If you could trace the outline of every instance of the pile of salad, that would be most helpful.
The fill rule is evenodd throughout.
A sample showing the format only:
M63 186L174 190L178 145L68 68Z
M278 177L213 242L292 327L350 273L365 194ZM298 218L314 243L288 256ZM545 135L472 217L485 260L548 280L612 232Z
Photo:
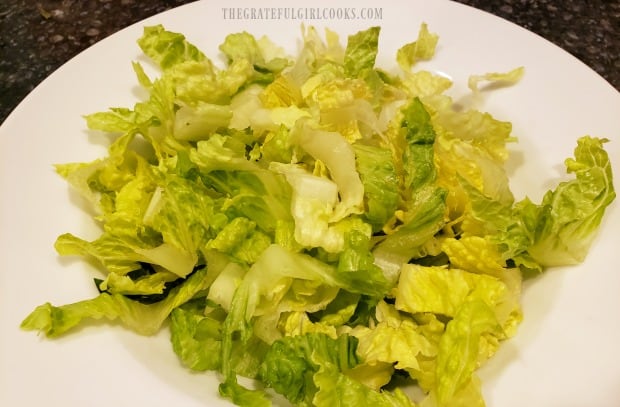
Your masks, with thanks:
M520 302L522 281L551 267L582 262L607 209L615 197L605 139L587 136L577 139L573 157L565 161L568 178L546 193L540 203L513 198L504 165L508 157L507 145L516 141L509 123L477 110L456 109L448 91L451 80L416 67L416 62L434 57L438 37L423 24L416 39L398 49L396 74L375 66L381 29L375 26L350 35L344 45L334 31L303 27L303 44L293 59L265 37L258 39L246 32L230 34L219 47L227 62L219 66L183 37L160 26L147 26L137 44L162 70L158 78L150 78L141 64L132 64L140 84L151 95L131 108L116 108L86 116L88 128L111 133L108 155L93 162L58 164L56 170L91 203L102 233L91 242L69 233L59 236L54 246L60 255L96 259L106 278L96 279L97 297L65 305L40 304L22 323L23 329L40 331L53 338L64 334L87 319L117 320L138 334L151 335L169 326L172 347L184 365L193 370L218 372L220 394L239 406L269 406L277 393L299 407L349 405L444 407L485 405L477 371L517 329L523 317ZM516 83L524 72L521 67L509 72L472 76L468 84L476 94L481 81ZM248 388L240 383L240 377L255 379L259 386ZM419 400L405 394L409 385L418 387Z

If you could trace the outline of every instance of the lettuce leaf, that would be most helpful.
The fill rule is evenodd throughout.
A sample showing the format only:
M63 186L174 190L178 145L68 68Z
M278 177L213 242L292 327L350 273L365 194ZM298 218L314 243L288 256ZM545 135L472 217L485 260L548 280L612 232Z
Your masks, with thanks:
M388 149L375 146L371 146L360 144L354 144L354 148L356 159L357 169L360 175L364 190L364 200L366 204L366 208L363 215L373 227L373 232L377 232L383 229L398 208L399 202L398 179L395 166L393 162L391 153Z
M589 137L579 138L573 158L566 159L566 172L575 176L573 180L560 183L556 188L545 195L537 211L536 222L523 222L528 225L536 224L535 230L528 230L533 233L533 244L528 248L528 252L537 262L546 267L579 263L583 261L600 225L605 210L616 197L608 153L603 148L603 144L608 140ZM527 213L529 209L524 209L521 213ZM524 201L523 205L527 207L528 203Z
M393 391L386 390L378 391L369 388L345 374L322 367L314 376L314 379L319 389L313 400L314 405L327 406L338 405L342 405L345 399L347 404L359 405L410 407L416 406L400 388Z
M260 376L265 384L284 396L293 403L311 405L318 387L313 376L317 373L322 366L328 366L337 371L345 371L355 366L359 362L355 353L356 342L355 338L344 335L334 339L319 333L288 337L276 341L270 348L260 368Z
M344 55L344 68L347 75L355 77L365 70L373 69L378 51L378 43L380 27L372 27L368 29L349 36Z
M426 60L430 59L434 56L439 36L430 32L426 23L422 23L418 34L418 38L414 41L406 44L399 48L397 52L396 59L400 67L405 71L409 71L418 60Z
M124 295L103 293L95 298L61 306L53 306L49 302L39 306L25 318L21 325L23 329L40 331L49 337L56 337L77 326L85 319L98 319L119 320L127 327L142 335L151 335L157 332L172 311L176 308L189 301L208 287L211 282L206 276L207 268L201 268L194 273L181 285L174 288L162 301L151 304L146 304L130 299Z
M436 371L437 381L435 391L440 405L444 405L452 399L471 382L473 373L477 367L480 360L480 342L484 334L496 332L500 329L492 310L485 302L478 300L466 302L460 307L454 318L447 324L445 333L440 340ZM483 406L484 402L480 399L475 405Z
M524 266L526 270L542 271L544 267L575 264L582 262L595 236L606 208L612 203L616 196L609 158L603 147L606 140L586 136L579 139L575 152L575 157L566 160L567 173L576 175L574 179L562 182L553 190L547 192L539 205L526 198L512 205L498 202L468 186L466 188L471 200L472 216L483 225L483 230L498 246L505 260L510 259Z

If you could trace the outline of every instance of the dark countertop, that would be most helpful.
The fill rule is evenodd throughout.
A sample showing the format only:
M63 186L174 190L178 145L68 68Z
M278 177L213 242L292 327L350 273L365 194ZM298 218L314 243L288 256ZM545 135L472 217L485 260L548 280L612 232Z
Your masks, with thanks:
M0 9L0 123L34 87L69 59L84 49L124 27L157 13L187 3L192 0L152 0L148 1L130 0L3 0ZM620 0L456 0L462 3L493 13L535 32L568 51L591 67L620 91Z

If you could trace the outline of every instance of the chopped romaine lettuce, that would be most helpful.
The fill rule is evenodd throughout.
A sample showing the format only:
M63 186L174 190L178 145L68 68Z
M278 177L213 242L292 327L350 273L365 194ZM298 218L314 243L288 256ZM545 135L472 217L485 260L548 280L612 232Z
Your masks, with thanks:
M615 198L610 161L602 145L608 140L588 136L578 139L574 157L566 160L567 172L575 177L559 184L537 204L527 198L515 203L504 168L513 126L482 111L457 109L445 92L452 84L447 78L413 68L417 61L434 57L438 37L423 24L417 38L404 44L394 56L400 72L390 74L375 66L380 40L379 26L350 35L343 47L337 34L327 29L325 42L312 26L303 31L303 45L296 57L290 57L268 40L246 32L229 34L219 48L227 61L221 69L180 34L167 31L162 26L146 27L137 44L162 69L159 79L149 78L139 63L132 64L139 84L151 95L131 108L118 108L86 116L87 127L115 135L107 156L92 162L57 165L57 172L85 197L103 230L92 242L68 233L59 236L55 246L59 254L85 256L97 260L106 278L96 280L99 296L68 305L42 304L23 320L22 327L56 338L88 319L116 320L140 334L152 335L168 320L173 348L182 363L191 370L219 372L221 394L240 406L270 406L272 390L299 406L359 405L440 407L485 405L476 369L496 352L502 341L514 335L523 316L520 303L522 278L551 266L583 262L608 206ZM509 72L472 76L468 84L477 98L479 81L515 83L525 71L519 68ZM410 399L395 383L419 386L421 399ZM263 382L258 389L248 389L238 382L239 375Z

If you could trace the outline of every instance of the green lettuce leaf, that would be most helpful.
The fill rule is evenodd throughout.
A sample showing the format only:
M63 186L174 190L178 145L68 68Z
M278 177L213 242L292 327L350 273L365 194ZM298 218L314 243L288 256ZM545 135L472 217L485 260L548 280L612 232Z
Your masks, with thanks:
M318 390L313 400L314 405L321 406L332 406L345 405L399 407L415 407L415 405L401 389L377 391L371 389L346 375L328 367L321 366L320 370L313 376Z
M442 228L445 223L445 191L437 188L433 190L429 189L424 190L430 194L419 201L419 205L407 214L409 221L388 235L377 244L373 250L376 263L382 268L388 280L393 283L398 279L398 274L402 265L408 263L411 259L424 257L428 254L428 250L425 246Z
M259 41L254 36L246 32L229 34L219 48L232 63L239 60L247 60L254 68L257 75L263 74L267 71L274 73L278 73L284 69L289 63L288 59L282 56L282 52L266 37L262 37Z
M358 362L355 350L357 342L355 338L344 335L335 339L323 334L315 333L283 338L273 343L266 355L260 370L260 377L264 383L286 397L290 401L295 404L306 405L312 405L315 394L319 388L315 382L314 376L322 366L328 365L337 371L345 371L355 366Z
M426 60L431 59L434 55L439 36L430 32L426 23L423 23L420 28L416 41L406 44L399 48L396 55L396 59L399 65L404 71L408 71L419 60Z
M291 206L291 213L294 219L295 229L294 234L296 242L305 247L320 247L331 253L337 253L342 251L344 247L344 236L347 231L354 229L369 236L371 232L371 226L358 217L346 217L348 212L359 212L363 203L363 188L353 164L353 168L348 168L343 166L344 170L357 177L358 185L347 185L344 189L349 189L352 193L339 200L339 186L335 182L328 178L312 174L300 166L293 164L286 164L272 163L271 168L285 176L292 189ZM352 205L349 201L355 201Z
M482 224L483 229L481 233L487 234L498 246L505 260L511 259L528 270L542 271L544 267L582 263L595 236L606 209L616 197L608 155L602 147L606 140L589 137L583 137L578 140L574 158L566 160L567 172L576 174L574 179L560 183L555 189L546 193L541 203L537 205L527 198L512 205L499 202L469 186L465 186L470 199L473 217Z
M362 71L374 68L375 61L378 51L378 44L380 27L372 27L368 29L349 36L344 56L344 66L346 74L354 77L359 75Z
M357 338L359 342L357 349L358 354L365 364L371 364L384 363L392 365L395 369L408 370L421 370L420 359L436 357L438 346L425 336L415 321L410 317L400 313L392 306L384 302L379 302L376 312L377 323L374 327L358 326L354 327L349 333Z
M376 232L382 229L392 217L397 209L399 204L398 179L395 166L392 160L392 156L390 151L384 148L364 145L357 143L353 145L356 157L357 166L364 189L364 198L366 206L364 216L373 226L373 231Z
M271 402L266 396L264 392L260 390L251 390L241 385L235 380L230 379L220 384L219 389L221 395L228 398L236 405L242 407L267 407L271 406Z
M484 334L496 332L500 330L493 311L484 301L475 300L466 302L460 307L454 318L447 324L446 331L440 341L436 372L437 379L436 394L440 406L448 403L466 386L471 382L472 376L480 361L479 350L481 339ZM483 402L471 405L485 406Z
M401 224L395 226L375 248L373 253L389 280L394 281L398 278L398 272L401 265L408 262L412 259L426 256L429 252L425 246L445 224L445 207L446 191L436 185L436 171L434 157L435 132L432 125L431 117L420 99L416 98L403 108L398 131L393 141L393 148L400 160L396 161L401 164L397 169L400 181L402 208L396 215Z
M156 25L144 28L143 36L137 41L143 52L156 62L164 69L166 69L176 64L190 60L195 61L203 61L207 58L200 50L186 40L182 34L166 31L162 25Z
M151 335L156 333L172 311L176 308L192 299L210 285L212 279L206 278L207 268L201 268L187 278L184 284L176 287L162 301L151 304L144 304L130 299L123 295L102 293L95 298L61 306L53 306L49 302L39 306L25 318L21 325L22 329L39 331L50 337L56 337L75 327L85 319L100 319L104 318L111 321L120 320L125 326L142 335Z
M567 172L576 176L573 180L560 183L554 191L550 191L545 195L537 212L536 227L533 231L533 244L527 251L534 259L544 266L553 266L579 263L583 261L598 229L606 209L616 197L613 182L611 166L607 152L603 149L603 145L607 140L589 137L579 138L573 157L565 161Z
M173 349L184 365L193 370L201 371L208 370L218 370L221 366L221 355L222 321L209 315L205 315L205 303L201 301L194 304L190 303L172 310L170 322L171 340Z
M396 308L411 313L423 313L428 312L453 317L464 303L474 299L482 301L493 309L504 297L506 293L506 285L495 277L481 274L477 274L453 268L440 267L436 266L428 267L413 264L403 265L396 291Z
M174 309L171 315L170 322L171 340L173 349L184 365L193 370L198 371L212 370L217 371L221 370L222 364L222 355L223 323L226 314L222 309L201 298L199 298ZM257 338L253 338L249 343L245 345L234 343L230 362L238 374L248 378L255 378L268 348L266 343Z
M331 217L330 221L338 221L351 214L360 214L363 210L363 201L364 187L356 170L355 153L352 147L340 133L328 132L312 127L306 120L294 128L292 138L296 142L316 160L324 163L328 170L330 178L336 185L339 199L333 209L334 211Z

